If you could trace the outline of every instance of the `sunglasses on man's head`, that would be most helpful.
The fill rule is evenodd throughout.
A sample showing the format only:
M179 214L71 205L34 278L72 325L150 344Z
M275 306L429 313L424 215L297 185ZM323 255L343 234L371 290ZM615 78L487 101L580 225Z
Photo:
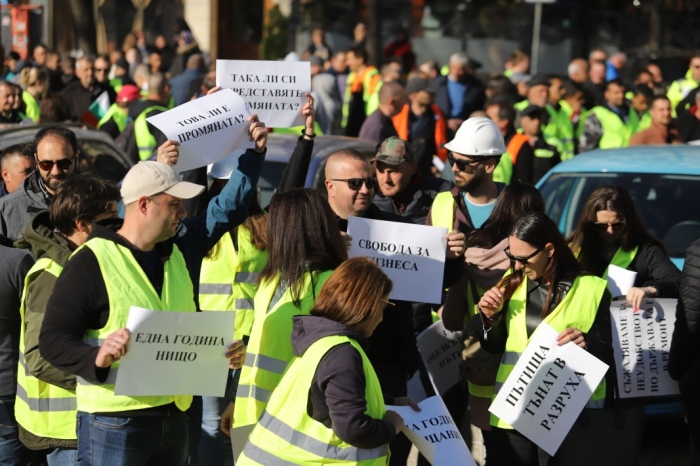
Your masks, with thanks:
M459 160L454 157L452 153L450 153L447 158L450 165L454 167L455 163L460 171L465 171L467 167L472 168L483 162L480 160L473 160L469 161L465 160Z
M541 252L543 248L539 248L531 254L525 257L521 256L515 256L511 254L509 246L503 249L505 254L511 262L517 262L521 263L524 267L529 265L529 260Z
M597 229L601 231L606 231L611 226L614 231L618 231L621 230L624 226L624 222L617 222L613 223L594 223L594 225Z
M38 166L44 171L51 171L55 164L59 169L64 171L68 170L72 166L74 158L68 159L63 159L56 161L45 160L41 161L37 161Z
M376 180L373 176L368 178L361 178L339 179L331 179L331 181L339 181L346 182L351 190L356 191L360 190L364 183L368 189L374 189L376 185Z

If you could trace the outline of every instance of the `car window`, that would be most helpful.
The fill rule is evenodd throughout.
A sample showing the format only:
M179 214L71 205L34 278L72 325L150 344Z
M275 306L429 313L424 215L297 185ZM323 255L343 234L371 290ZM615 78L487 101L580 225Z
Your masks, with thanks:
M700 209L692 208L695 204L695 193L700 192L700 176L695 176L637 173L613 174L590 174L569 173L552 175L540 188L545 200L547 214L556 222L564 234L568 236L575 227L584 205L591 193L598 187L608 185L621 185L629 191L641 218L650 233L662 241L672 257L683 257L688 246L700 236Z
M272 197L276 191L279 185L286 166L286 162L274 162L267 160L264 163L258 183L258 188L260 196L260 205L264 207L269 205Z
M78 142L80 148L81 158L79 169L80 172L90 172L110 181L117 182L124 178L129 169L129 165L118 151L107 143L103 141L96 140L80 139Z

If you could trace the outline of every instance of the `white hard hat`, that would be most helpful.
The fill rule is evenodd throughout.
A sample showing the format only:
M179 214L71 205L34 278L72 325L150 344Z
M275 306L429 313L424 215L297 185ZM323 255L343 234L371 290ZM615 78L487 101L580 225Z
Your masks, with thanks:
M471 156L495 156L502 155L506 150L503 136L495 123L488 118L484 117L474 117L468 119L461 124L453 140L443 146L448 150L460 154Z

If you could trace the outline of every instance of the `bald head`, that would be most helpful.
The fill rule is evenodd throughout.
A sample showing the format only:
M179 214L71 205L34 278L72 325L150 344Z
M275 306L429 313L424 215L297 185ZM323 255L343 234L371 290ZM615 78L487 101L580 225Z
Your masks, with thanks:
M379 97L379 109L381 113L390 118L398 114L406 103L407 101L406 89L399 82L390 82L388 83L384 83L380 89L378 97Z
M326 163L325 172L326 179L325 184L327 189L329 205L336 215L346 220L349 216L364 216L369 208L374 194L375 179L372 173L369 160L357 151L350 149L344 149L331 155Z
M148 79L148 86L149 98L153 98L153 100L164 101L167 97L169 90L169 83L167 79L164 74L160 73L153 73Z

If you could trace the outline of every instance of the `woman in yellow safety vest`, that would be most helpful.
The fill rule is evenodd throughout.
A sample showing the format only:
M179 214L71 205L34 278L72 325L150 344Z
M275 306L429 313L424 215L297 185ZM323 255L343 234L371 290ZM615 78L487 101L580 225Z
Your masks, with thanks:
M519 217L527 212L544 212L544 202L539 191L529 183L514 182L504 188L497 200L495 208L481 228L472 231L467 240L467 248L465 252L466 269L461 279L449 289L442 313L443 322L446 328L453 331L462 330L467 353L462 368L462 374L469 391L469 409L470 423L482 430L485 447L490 458L492 449L498 448L493 442L488 410L493 396L497 370L501 359L500 355L492 355L479 348L479 340L478 333L482 331L480 320L471 318L479 312L474 308L484 292L497 284L509 268L510 262L503 249L508 245L508 236Z
M625 294L628 301L636 310L642 305L644 299L650 297L677 298L681 275L680 271L670 260L663 244L650 233L642 221L628 191L622 186L603 186L593 191L583 208L578 225L568 240L572 249L585 269L599 277L606 278L611 264L637 273L633 287Z
M20 72L19 83L23 90L21 97L24 104L24 115L35 123L38 122L40 114L40 105L39 103L48 90L49 84L49 77L48 73L45 69L36 67L27 67Z
M511 262L511 270L497 285L486 292L478 303L482 325L479 336L482 347L492 353L503 352L496 379L495 394L501 389L532 336L544 322L559 332L556 343L560 346L571 342L583 348L607 364L613 364L610 316L610 296L604 279L585 274L553 221L541 212L532 212L522 216L515 224L508 238L508 246L503 250ZM523 466L548 464L549 455L532 442L496 416L492 415L493 436L498 448L489 455L495 465ZM588 406L592 408L603 408L606 383L602 382L594 392Z
M236 465L309 464L388 465L388 444L404 425L403 419L394 411L387 411L378 378L366 354L367 340L382 319L393 283L371 259L357 257L344 262L331 275L323 286L310 315L294 316L291 342L295 355L248 440ZM408 398L386 399L392 404L417 406Z
M279 382L293 354L290 342L293 316L310 312L322 286L333 270L347 258L347 252L334 216L326 200L315 190L296 188L274 195L271 201L267 232L269 259L259 275L260 284L254 300L254 320L247 349L246 362L242 370L234 404L230 403L221 420L222 431L228 432L231 426L231 411L235 427L255 424L265 408L272 392Z

